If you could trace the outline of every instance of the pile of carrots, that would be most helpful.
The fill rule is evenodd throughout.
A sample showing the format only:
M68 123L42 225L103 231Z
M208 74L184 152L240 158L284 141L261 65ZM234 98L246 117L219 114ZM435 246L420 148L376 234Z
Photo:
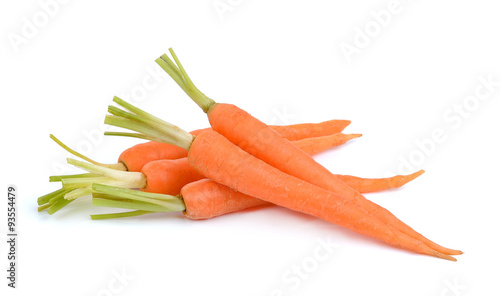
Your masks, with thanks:
M461 251L447 248L432 242L403 222L386 209L366 199L363 194L402 186L421 175L423 171L386 178L372 179L333 174L311 157L332 147L341 145L362 135L341 133L351 122L340 120L285 126L268 126L241 109L231 104L217 103L205 95L194 85L174 52L170 49L171 58L165 54L155 61L208 116L211 127L190 132L186 131L116 97L112 100L117 104L109 106L105 124L129 130L125 132L106 132L105 135L134 137L148 141L134 146L122 152L117 163L105 164L97 162L73 150L51 135L52 139L63 148L81 160L69 158L67 162L88 172L82 174L51 176L50 182L61 182L61 189L38 198L39 211L47 210L49 214L54 214L77 198L92 195L92 205L130 210L106 214L90 215L93 220L129 217L161 212L181 212L189 219L207 219L262 205L276 205L311 215L385 242L396 247L449 260L456 261L453 255L461 255Z

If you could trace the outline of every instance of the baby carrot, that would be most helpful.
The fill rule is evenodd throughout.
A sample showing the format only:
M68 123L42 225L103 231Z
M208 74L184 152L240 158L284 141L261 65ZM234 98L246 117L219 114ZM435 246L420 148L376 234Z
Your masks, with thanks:
M170 144L153 141L138 144L123 151L119 157L118 163L123 164L126 169L130 171L140 171L144 165L151 161L165 159L175 159L188 156L186 150ZM334 133L334 134L322 136L293 140L295 145L304 150L309 154L316 154L336 146L342 145L343 144L350 140L362 136L359 134L350 134ZM283 127L275 126L274 129L288 134L291 130L291 126ZM123 133L107 132L106 135L120 135ZM197 130L190 133L195 135L204 130ZM302 131L300 128L296 130ZM304 131L301 135L305 135ZM319 126L323 124L320 122Z
M205 131L195 137L181 129L128 104L121 104L133 113L124 112L119 116L107 116L105 123L136 131L141 137L173 144L188 150L188 159L191 166L200 173L212 180L245 194L297 211L303 212L350 229L359 233L379 239L389 244L416 252L450 260L456 259L433 249L419 240L411 237L388 224L371 215L361 207L347 200L340 195L322 188L281 171L246 152L215 131Z
M461 251L443 247L431 241L404 223L387 210L368 200L358 192L347 185L308 155L274 131L265 124L234 105L217 103L198 90L189 77L172 49L169 49L175 63L165 54L155 61L167 72L194 102L198 104L207 115L212 128L233 143L257 158L286 173L342 196L350 203L364 208L372 215L402 232L426 244L432 248L442 253L452 255L462 254Z

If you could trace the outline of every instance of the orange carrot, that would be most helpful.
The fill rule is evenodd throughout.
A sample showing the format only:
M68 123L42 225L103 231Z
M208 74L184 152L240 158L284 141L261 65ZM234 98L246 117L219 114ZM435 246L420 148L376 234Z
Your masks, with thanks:
M186 157L174 160L162 160L152 161L145 165L141 171L145 176L147 180L147 186L143 189L148 192L159 193L171 195L175 195L179 193L184 186L192 182L204 179L204 175L198 173L190 166ZM382 191L387 189L400 187L421 175L425 171L421 170L417 172L409 175L399 175L387 178L363 178L347 175L336 175L345 183L352 188L362 193L375 192Z
M421 170L414 173L407 175L397 175L392 177L384 178L361 178L353 176L347 175L336 175L340 180L350 187L361 193L365 193L376 192L392 188L398 188L409 182L413 180L425 172Z
M254 207L270 203L254 198L207 179L203 179L198 181L190 183L182 188L180 195L175 196L160 194L139 192L135 190L113 187L100 184L94 184L92 193L93 197L92 201L94 206L100 206L122 208L136 210L132 212L127 212L108 214L90 215L93 220L128 217L160 212L182 211L185 217L195 220L208 219ZM166 201L170 203L165 204Z
M181 192L186 208L184 215L190 219L208 219L254 207L265 205L273 205L265 201L242 193L208 179L202 179L195 182L189 183L182 188Z
M179 194L183 186L189 183L205 178L204 176L191 168L187 158L183 158L172 160L162 160L150 162L143 167L142 172L145 176L147 181L147 186L142 190L149 192L173 195Z
M297 211L309 214L352 230L384 241L392 245L407 249L412 251L450 260L456 259L433 249L419 240L411 237L392 226L371 215L361 206L348 200L341 195L327 190L288 174L251 155L232 143L225 137L214 131L206 131L201 133L196 137L137 108L120 100L114 101L131 112L122 111L122 115L106 116L105 123L116 126L136 131L141 137L173 144L183 147L188 151L188 159L191 166L206 177L242 193ZM284 141L296 148L290 141Z
M342 196L346 199L346 203L358 206L367 210L369 214L392 226L411 237L419 240L441 253L452 255L462 254L461 251L443 247L431 241L404 223L387 210L368 200L357 191L351 188L304 152L270 128L265 124L234 105L217 103L200 92L190 79L172 49L170 49L175 64L165 54L155 61L163 68L190 97L193 101L197 103L207 115L212 128L230 141L255 157L288 174Z
M299 143L307 149L305 146L310 146L310 149L317 149L317 152L310 152L316 154L331 147L341 145L349 140L361 136L357 134L351 135L339 134L351 121L345 120L331 120L326 122L315 123L299 124L284 126L269 126L273 129L289 140L292 141L304 140L311 137L311 140ZM140 171L144 165L150 161L164 159L175 159L188 156L186 150L170 144L151 141L144 143L138 144L123 151L119 157L118 162L124 164L129 171ZM210 128L196 130L191 132L195 136L203 131L210 130ZM333 135L338 134L338 135L328 138L322 140L316 138ZM321 140L322 144L316 143ZM114 133L108 133L109 136Z
M376 218L368 215L363 209L349 202L339 195L287 174L252 156L233 144L223 136L213 131L207 131L197 136L190 146L188 153L189 162L192 167L214 181L227 186L242 193L297 211L309 214L368 236L374 237L394 246L404 248L415 252L455 261L453 257L440 253L418 240L410 237Z
M90 185L93 183L108 184L128 188L137 188L149 192L173 195L180 193L182 187L191 182L205 178L190 167L186 157L172 160L167 159L151 161L142 168L140 174L135 173L114 175L127 181L106 178L93 174L66 175L49 177L51 182L62 182L63 188L38 199L39 211L47 209L49 214L55 213L75 199L91 193ZM401 186L413 179L410 175L381 179L367 179L351 176L341 176L341 179L346 179L346 183L359 191L377 191ZM306 152L310 153L329 148L329 145L336 145L358 136L354 135L335 134L327 136L310 139L306 139L293 142L299 147L303 147ZM98 168L113 168L117 170L126 170L125 166L102 164L88 158L65 145L51 134L52 139L67 151L90 162ZM247 198L242 200L243 204Z

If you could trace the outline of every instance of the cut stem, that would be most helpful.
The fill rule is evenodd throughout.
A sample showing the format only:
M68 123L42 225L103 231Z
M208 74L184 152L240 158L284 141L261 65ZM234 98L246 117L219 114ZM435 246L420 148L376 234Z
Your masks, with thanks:
M147 211L156 212L160 212L185 211L185 205L182 199L176 196L144 192L140 191L98 184L93 184L92 188L93 204L99 206L114 207Z
M110 106L107 110L113 115L107 115L105 119L106 124L119 127L137 132L137 133L106 132L105 135L115 135L133 137L171 144L188 150L194 138L193 135L183 130L176 126L162 120L137 107L134 106L116 97L112 100L132 113L120 109L116 107Z
M133 217L142 215L147 214L154 213L154 212L138 210L134 211L132 211L117 213L102 214L98 214L90 215L90 216L92 220L96 220L111 219L116 218Z
M50 134L50 138L65 150L73 155L89 162L93 164L109 168L121 170L126 170L126 166L122 163L110 164L103 164L95 161L70 148L54 136L54 135Z
M154 61L162 68L162 69L166 71L169 75L184 91L206 114L215 103L215 101L209 98L198 89L194 84L186 72L172 48L170 48L169 51L173 58L175 62L175 64L165 53L159 58Z
M60 175L50 176L49 178L49 182L60 182L63 180L71 179L76 178L83 178L96 177L100 176L97 174L87 173L82 173L84 174L65 175Z
M68 158L67 161L68 163L88 171L88 172L97 174L114 179L124 184L127 184L126 187L131 188L146 188L146 177L140 172L126 172L103 167L93 164L80 161L74 159ZM69 182L73 181L70 178Z

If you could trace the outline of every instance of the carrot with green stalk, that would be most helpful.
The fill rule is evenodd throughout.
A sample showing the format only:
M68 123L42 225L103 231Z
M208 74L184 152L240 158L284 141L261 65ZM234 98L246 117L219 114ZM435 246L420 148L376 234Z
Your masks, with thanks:
M140 171L144 165L151 161L157 160L182 158L187 156L186 150L173 145L154 141L150 141L144 143L138 144L123 151L119 156L118 163L122 163L128 171ZM309 149L311 154L316 154L329 149L333 147L341 145L353 139L362 136L359 134L352 134L334 133L329 135L310 137L293 140L296 145L300 145L302 149ZM299 137L295 131L301 131L300 136L304 136L308 135L306 131L292 126L275 126L274 129L285 135L288 135L287 139L293 139ZM309 135L314 135L318 134L317 129L313 127L310 131ZM207 129L192 131L191 134L196 135ZM323 122L314 126L318 127L323 126ZM114 133L108 133L109 136Z
M123 134L171 144L188 149L188 159L191 166L197 171L213 181L229 187L237 191L271 203L314 216L347 228L359 233L379 239L389 244L415 252L455 261L457 259L438 251L419 240L409 236L393 226L382 221L358 204L351 202L341 195L327 190L288 174L251 155L215 131L206 131L195 136L144 111L127 103L118 101L119 104L130 112L124 111L106 116L105 123L137 132L137 135Z
M368 200L361 194L347 185L308 155L274 131L265 124L234 105L229 104L217 103L205 95L193 84L173 50L169 49L175 63L165 54L156 60L157 64L165 70L169 75L200 108L207 114L211 127L231 142L250 154L276 168L288 174L344 197L347 202L359 205L364 208L372 215L411 237L421 241L439 252L450 255L460 255L461 251L443 247L431 241L404 223L387 210Z
M94 220L129 217L153 213L174 212L182 212L186 218L196 220L209 219L255 207L270 204L264 201L244 194L231 189L208 179L202 179L185 185L179 195L169 195L145 192L99 184L93 184L92 202L94 206L126 209L134 211L92 215L90 216Z
M39 211L47 209L49 214L53 214L77 198L90 194L93 183L119 186L123 188L134 188L143 190L148 192L175 195L179 194L184 186L192 182L205 178L190 167L187 157L175 159L166 159L148 162L140 171L140 173L134 172L130 174L116 173L112 170L126 170L125 165L115 164L110 165L97 162L77 152L66 145L54 136L50 135L51 139L68 152L89 162L94 173L53 176L49 178L49 182L61 182L63 188L38 199ZM413 174L379 179L362 178L346 175L339 175L342 180L360 192L372 192L399 187L419 176L424 171L420 171ZM349 139L359 135L334 134L329 136L293 141L298 147L311 154L320 152L340 144ZM237 209L246 209L247 202L250 197L241 197L235 194L235 198L240 198L242 203ZM238 204L238 200L229 199L234 204ZM101 171L101 167L107 170L105 172ZM218 184L212 186L226 187ZM143 156L136 153L137 158ZM255 204L263 204L256 201Z

